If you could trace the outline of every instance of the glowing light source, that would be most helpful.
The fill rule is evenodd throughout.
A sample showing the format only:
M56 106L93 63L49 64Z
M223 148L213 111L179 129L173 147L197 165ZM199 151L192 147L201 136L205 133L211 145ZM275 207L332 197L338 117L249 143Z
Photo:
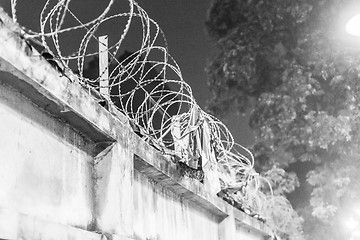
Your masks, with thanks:
M345 31L349 34L355 36L360 36L360 13L354 16L349 20L345 26Z
M350 230L354 230L359 224L360 223L353 218L350 218L344 222L346 227Z

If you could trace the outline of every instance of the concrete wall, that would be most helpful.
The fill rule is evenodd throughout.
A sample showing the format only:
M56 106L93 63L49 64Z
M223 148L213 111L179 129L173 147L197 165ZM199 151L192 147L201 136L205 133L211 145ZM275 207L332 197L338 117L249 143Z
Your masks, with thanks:
M137 136L132 130L123 115L113 110L104 109L85 89L68 79L76 79L74 75L62 76L34 51L30 51L23 39L13 32L18 29L0 9L0 182L0 239L56 239L89 240L116 239L156 240L179 239L192 240L268 239L270 231L265 224L234 208L210 192L210 182L201 183L195 180L181 176L177 165L167 156L156 150Z
M134 226L135 234L141 239L166 239L181 240L204 239L213 240L218 239L218 221L217 217L193 203L183 199L178 195L140 173L135 170L134 179Z
M86 229L92 223L94 202L92 157L86 151L88 143L80 134L67 125L55 118L50 116L16 92L0 83L0 150L1 154L0 161L0 207L13 210L49 221L78 226Z
M130 239L133 235L133 219L134 215L133 208L133 172L132 153L130 152L129 145L123 142L124 143L117 143L109 147L111 150L107 152L107 154L97 160L96 168L97 178L96 190L97 194L96 198L97 228L102 231L124 237L129 237Z

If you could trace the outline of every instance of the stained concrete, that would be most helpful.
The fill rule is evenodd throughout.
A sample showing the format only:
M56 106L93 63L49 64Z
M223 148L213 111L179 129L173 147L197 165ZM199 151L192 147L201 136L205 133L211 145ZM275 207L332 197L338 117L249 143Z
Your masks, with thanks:
M133 237L133 219L134 215L133 206L133 181L132 154L127 144L121 143L117 143L111 146L111 150L102 156L98 156L95 167L96 173L96 204L95 208L96 214L96 229L108 233L124 237Z
M0 150L1 154L0 161L0 204L1 208L11 209L49 221L72 225L87 229L91 226L93 218L93 207L94 201L92 159L91 155L87 152L91 143L69 126L47 114L15 91L5 86L0 83Z
M125 117L119 113L102 108L87 91L73 81L74 75L66 76L61 75L36 53L26 48L26 44L19 34L18 27L0 10L0 163L0 239L7 239L99 239L137 240L198 239L223 240L238 239L260 240L268 238L272 231L263 223L241 212L210 193L209 183L203 184L193 179L185 178L179 174L176 164L133 133Z
M22 214L12 210L6 209L0 209L0 239L21 239L25 240L30 239L63 240L103 240L103 235L96 233L84 230L74 227L67 225L61 224L54 222L44 220L30 215Z
M182 198L177 194L165 188L160 184L148 178L135 170L134 179L134 234L140 239L159 239L190 240L194 239L203 240L213 240L218 239L218 220L216 216L210 213L199 206L188 201Z
M239 226L236 229L236 239L247 240L254 240L263 239L263 235L259 232L246 228L243 228Z

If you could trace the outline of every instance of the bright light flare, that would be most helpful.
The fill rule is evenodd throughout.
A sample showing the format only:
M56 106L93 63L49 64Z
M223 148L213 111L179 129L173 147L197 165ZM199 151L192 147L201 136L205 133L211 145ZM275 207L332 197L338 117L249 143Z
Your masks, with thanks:
M355 36L360 36L360 13L354 16L349 20L345 26L345 31L349 34Z
M359 222L357 221L353 218L349 218L348 220L344 221L345 226L350 230L353 230L359 226Z

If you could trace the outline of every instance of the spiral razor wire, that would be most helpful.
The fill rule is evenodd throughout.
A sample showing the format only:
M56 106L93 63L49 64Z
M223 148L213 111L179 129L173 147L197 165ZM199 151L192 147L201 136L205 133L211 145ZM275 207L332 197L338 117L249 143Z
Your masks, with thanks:
M25 37L42 45L44 49L63 70L77 75L78 83L92 92L96 92L112 106L125 115L138 130L140 135L156 148L196 169L200 166L205 175L205 180L211 182L214 194L225 189L230 197L257 213L265 220L275 221L274 225L280 229L286 225L286 218L277 219L274 207L279 200L260 192L260 188L264 181L254 170L254 158L250 151L240 145L236 144L231 134L225 125L219 120L203 111L196 103L190 87L183 79L179 66L168 52L167 43L162 31L156 22L148 16L145 10L132 0L127 1L127 12L114 13L115 1L109 0L100 14L93 19L85 22L75 14L70 5L71 0L46 0L40 14L40 28L38 32L23 28ZM91 43L99 44L99 35L97 31L104 24L115 19L121 19L123 23L117 30L119 35L117 39L111 39L112 44L107 47L109 63L104 71L99 71L97 75L89 78L86 74L90 60L96 58L101 52L91 48ZM137 51L119 57L119 52L126 37L131 31L134 24L139 25L142 38L141 43ZM60 35L67 33L76 34L83 34L76 51L71 54L64 54ZM21 17L17 13L19 5L17 0L11 0L11 6L13 20L21 25ZM287 213L291 207L285 202L280 203ZM72 24L67 24L67 19L71 19ZM105 70L109 72L104 79ZM106 80L106 85L101 83ZM102 88L106 88L105 94Z

